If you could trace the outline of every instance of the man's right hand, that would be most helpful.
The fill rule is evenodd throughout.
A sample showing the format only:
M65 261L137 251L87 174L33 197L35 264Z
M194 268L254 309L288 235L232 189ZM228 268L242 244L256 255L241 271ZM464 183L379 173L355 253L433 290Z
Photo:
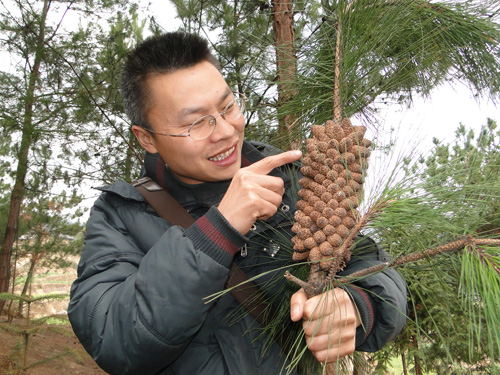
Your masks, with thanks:
M218 206L219 210L232 226L244 235L249 231L251 227L257 219L267 219L275 214L282 201L282 197L284 193L284 184L281 178L268 175L273 169L298 160L303 154L298 150L294 150L275 155L269 156L247 167L241 169L237 171L226 193Z

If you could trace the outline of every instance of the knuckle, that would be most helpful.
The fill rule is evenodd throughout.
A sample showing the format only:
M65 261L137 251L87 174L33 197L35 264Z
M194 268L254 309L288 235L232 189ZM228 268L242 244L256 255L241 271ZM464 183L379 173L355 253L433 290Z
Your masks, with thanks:
M311 349L312 339L310 335L306 334L305 333L305 338L306 344L309 349Z
M248 185L249 184L251 180L250 175L251 177L251 174L247 172L242 172L241 170L237 171L240 172L237 176L235 175L237 177L241 184L246 185Z
M327 355L325 351L315 351L317 352L313 352L314 357L318 360L317 361L322 363L326 361L327 359Z
M304 306L303 312L304 310L304 318L308 319L308 321L311 317L314 311L314 308L312 302L311 304L311 300L307 300Z
M354 346L348 345L344 345L339 353L339 357L342 358L349 355L353 354L355 350Z
M348 353L345 355L348 355L353 354L355 350L355 346L353 342L349 347L348 349Z
M344 289L336 287L332 292L336 293L335 294L335 298L345 299L348 295L346 291Z
M237 170L234 175L233 179L238 178L245 174L246 173L247 173L245 169L246 168L241 168Z
M311 340L315 330L315 325L310 321L307 320L303 322L303 330L306 336L308 336Z
M318 339L317 341L313 341L311 347L310 345L310 350L317 353L323 353L324 356L325 354L325 346L320 343Z
M302 326L305 333L307 334L309 329L310 324L310 320L309 322L308 320L304 318L303 323L302 321Z

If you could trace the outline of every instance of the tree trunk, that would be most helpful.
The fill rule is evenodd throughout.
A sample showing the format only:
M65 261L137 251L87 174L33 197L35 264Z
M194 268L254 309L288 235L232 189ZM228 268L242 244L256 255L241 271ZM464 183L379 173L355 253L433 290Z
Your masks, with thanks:
M355 361L353 357L353 366L352 375L358 375L367 374L368 372L368 363L366 357L363 352L358 352L358 357Z
M243 93L242 74L242 67L241 58L238 54L234 56L234 60L235 64L234 71L236 79L236 88L239 93ZM238 11L239 1L235 0L234 2L233 15L233 45L238 45L238 40L239 20L240 16Z
M34 253L32 256L30 263L30 266L25 283L21 292L21 295L27 295L30 287L32 283L35 270L36 267L39 262L39 261L42 257L43 259L44 253ZM18 316L22 318L23 314L24 303L21 299L19 302L18 311Z
M24 111L23 127L15 183L11 193L11 197L8 217L5 231L5 235L0 253L0 292L7 292L10 284L10 276L11 258L14 241L17 235L20 210L24 196L25 179L28 167L28 159L29 151L32 145L34 129L33 122L33 109L35 101L35 91L39 76L39 72L44 50L45 28L45 22L48 10L48 6L49 0L44 0L44 4L40 24L39 33L37 37L37 42L35 58L32 69L30 73L25 102ZM0 301L0 311L2 311L6 301Z
M422 369L420 365L420 358L417 356L414 357L415 363L415 375L423 375Z
M414 365L415 375L423 375L422 369L420 363L420 359L418 355L414 355ZM417 338L414 336L413 335L412 339L414 347L418 349L419 345Z
M300 139L298 139L300 132L294 130L298 128L298 117L296 112L291 113L287 110L283 114L283 106L290 101L296 93L297 63L297 59L295 54L294 41L293 16L293 0L272 0L272 10L273 30L275 45L278 82L278 110L279 132L281 143L281 147L285 150L295 148L300 148Z

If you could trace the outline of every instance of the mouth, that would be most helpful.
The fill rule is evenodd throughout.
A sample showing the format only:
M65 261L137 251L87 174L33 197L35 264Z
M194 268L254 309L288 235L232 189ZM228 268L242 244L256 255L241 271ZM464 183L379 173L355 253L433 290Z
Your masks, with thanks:
M210 161L218 162L223 160L229 157L235 150L236 146L233 146L228 150L222 153L215 156L209 158Z

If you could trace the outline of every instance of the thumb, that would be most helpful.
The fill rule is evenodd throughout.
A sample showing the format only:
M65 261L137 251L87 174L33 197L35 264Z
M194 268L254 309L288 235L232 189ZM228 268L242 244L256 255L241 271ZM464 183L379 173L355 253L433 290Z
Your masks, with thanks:
M307 296L306 295L302 288L301 289L292 295L291 299L290 308L291 320L295 322L298 321L303 318L303 315L304 305L307 300Z

